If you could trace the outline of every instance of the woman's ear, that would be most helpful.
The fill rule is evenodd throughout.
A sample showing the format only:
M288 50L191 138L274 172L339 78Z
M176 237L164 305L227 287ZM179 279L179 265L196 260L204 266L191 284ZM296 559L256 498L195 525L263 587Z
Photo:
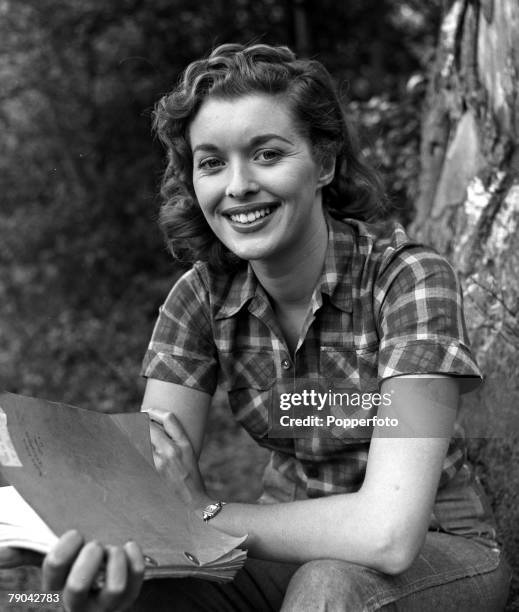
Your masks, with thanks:
M323 156L321 163L321 168L318 183L319 187L323 187L331 183L335 175L336 157L333 155L328 154Z

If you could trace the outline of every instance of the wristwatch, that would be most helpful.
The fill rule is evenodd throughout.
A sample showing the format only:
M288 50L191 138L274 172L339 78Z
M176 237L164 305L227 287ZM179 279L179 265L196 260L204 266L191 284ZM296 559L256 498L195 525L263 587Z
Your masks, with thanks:
M227 502L217 501L210 504L202 511L202 517L204 522L207 522L218 514L226 503Z

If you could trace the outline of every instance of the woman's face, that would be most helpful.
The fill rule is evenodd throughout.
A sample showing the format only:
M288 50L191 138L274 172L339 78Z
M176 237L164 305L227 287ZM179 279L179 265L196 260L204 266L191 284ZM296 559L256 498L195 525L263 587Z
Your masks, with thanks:
M234 253L244 260L270 260L303 247L316 227L322 227L323 217L321 188L333 179L333 164L327 169L313 158L309 141L299 134L287 105L280 96L253 94L235 99L208 99L203 104L189 127L189 140L193 154L193 185L199 204L208 223L218 238Z

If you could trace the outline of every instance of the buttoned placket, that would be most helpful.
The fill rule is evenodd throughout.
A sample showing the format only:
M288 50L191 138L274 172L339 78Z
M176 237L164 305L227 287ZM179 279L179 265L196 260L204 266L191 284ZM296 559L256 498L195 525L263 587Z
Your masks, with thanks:
M270 331L277 378L281 380L286 380L290 378L295 382L297 374L297 354L302 348L309 330L316 317L316 312L322 307L322 296L317 288L312 297L300 334L296 348L293 355L290 354L286 341L278 324L272 308L263 289L261 293L258 292L249 305L249 312L268 327Z
M295 361L290 354L287 344L279 326L267 295L263 288L258 284L256 294L250 303L248 309L250 313L264 324L269 329L274 357L274 362L277 380L286 380L288 377L295 378Z

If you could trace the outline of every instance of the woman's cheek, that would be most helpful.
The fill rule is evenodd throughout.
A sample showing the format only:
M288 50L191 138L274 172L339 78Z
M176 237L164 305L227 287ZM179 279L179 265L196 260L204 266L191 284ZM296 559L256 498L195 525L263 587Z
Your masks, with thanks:
M206 215L214 211L220 200L219 193L220 187L217 181L206 180L194 182L194 191L202 211Z

